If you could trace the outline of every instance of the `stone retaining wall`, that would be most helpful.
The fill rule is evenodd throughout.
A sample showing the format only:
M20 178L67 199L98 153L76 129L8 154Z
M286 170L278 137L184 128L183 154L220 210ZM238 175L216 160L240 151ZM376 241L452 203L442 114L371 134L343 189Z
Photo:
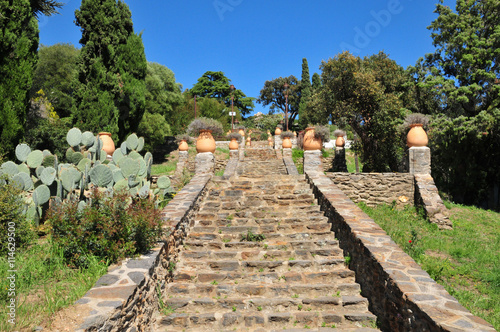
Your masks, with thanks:
M148 330L152 322L153 313L157 309L158 295L165 283L169 281L171 271L170 264L176 262L180 244L185 236L189 225L198 209L198 203L212 174L196 175L169 203L162 212L162 217L164 221L164 228L168 236L146 255L133 259L126 259L118 266L110 270L96 282L95 286L90 290L79 300L75 302L77 312L87 313L82 324L75 330L80 331L124 331L131 332Z
M394 200L398 205L413 205L415 192L414 183L414 175L407 173L344 173L337 172L325 174L355 203L363 202L370 206L375 206L381 204L392 204Z
M340 246L351 259L350 268L356 272L356 280L361 286L363 295L369 299L371 311L376 314L383 331L451 331L496 331L489 323L473 315L465 308L440 285L435 282L411 257L404 253L380 227L360 209L326 176L321 172L308 172L307 177L322 208L332 224L332 228L340 242Z

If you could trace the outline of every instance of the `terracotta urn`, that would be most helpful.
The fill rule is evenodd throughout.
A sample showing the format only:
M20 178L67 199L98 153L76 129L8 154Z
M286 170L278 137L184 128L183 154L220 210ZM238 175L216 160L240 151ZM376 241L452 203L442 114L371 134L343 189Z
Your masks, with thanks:
M102 148L107 154L108 155L112 155L115 150L115 145L111 137L111 133L107 132L100 132L98 135L98 137L102 140L103 144L103 148Z
M198 138L196 142L196 149L198 153L210 152L214 153L216 148L216 144L210 130L200 130L200 133Z
M270 141L268 143L270 147L274 146L274 144L272 140L268 140Z
M283 137L282 147L285 148L291 148L292 146L291 138L289 137L285 137L284 139Z
M242 136L245 136L245 133L243 129L239 129L238 133Z
M179 151L188 151L189 146L188 145L187 141L185 140L181 140L179 144Z
M246 138L246 146L251 146L251 137L250 136Z
M281 129L277 127L275 130L275 135L280 135L282 131Z
M410 130L407 135L407 146L410 147L423 147L427 146L428 142L428 137L424 129L422 124L412 124L414 125L410 125Z
M269 135L267 139L270 143L272 141L272 137L270 136Z
M306 150L320 150L322 146L322 143L320 139L315 138L315 132L314 127L307 127L306 130L304 137L303 144L303 149Z
M294 137L297 137L297 133L294 131L293 133Z
M229 144L229 149L232 150L237 150L239 146L238 143L237 139L235 138L231 138L231 140Z
M345 141L343 137L344 136L338 136L335 143L336 147L344 147L345 145Z

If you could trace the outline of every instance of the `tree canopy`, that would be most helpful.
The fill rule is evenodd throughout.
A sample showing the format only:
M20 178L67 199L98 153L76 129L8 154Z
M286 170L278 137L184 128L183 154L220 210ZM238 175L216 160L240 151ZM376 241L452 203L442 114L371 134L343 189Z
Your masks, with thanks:
M309 71L308 63L306 58L303 58L302 63L302 69L300 94L299 113L299 124L302 130L308 125L308 121L306 115L306 109L309 102L312 96L312 90Z
M80 42L83 46L80 52L78 66L78 74L74 96L75 102L73 109L73 124L84 130L89 130L95 132L106 131L112 133L114 140L123 140L129 133L137 130L145 110L145 99L146 89L145 80L147 69L147 65L141 36L134 33L130 10L126 4L121 1L111 0L83 0L80 9L75 11L76 23L81 29L82 35Z
M236 89L232 92L230 88L231 80L226 77L223 72L207 71L199 78L197 83L190 90L190 94L194 96L214 98L225 103L226 106L231 106L231 95L234 94L234 107L238 108L243 115L249 114L254 109L253 99L255 98L247 97L240 89Z
M270 106L269 114L273 114L279 111L285 113L286 95L284 86L286 82L289 85L287 95L288 93L288 113L289 121L292 125L298 115L300 99L300 83L295 76L292 75L288 77L281 77L265 82L264 86L261 90L257 102L265 106L271 105Z

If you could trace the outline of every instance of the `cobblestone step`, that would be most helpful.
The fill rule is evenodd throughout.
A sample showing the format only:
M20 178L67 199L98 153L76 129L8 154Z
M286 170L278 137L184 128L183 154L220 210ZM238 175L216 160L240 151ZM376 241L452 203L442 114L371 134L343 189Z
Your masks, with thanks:
M339 248L336 247L327 249L293 250L266 250L259 248L250 251L238 250L186 250L181 253L181 257L187 260L212 259L218 259L222 260L227 259L250 260L256 260L260 261L264 260L289 259L292 257L298 259L314 259L316 260L330 258L339 258L343 259L343 251Z

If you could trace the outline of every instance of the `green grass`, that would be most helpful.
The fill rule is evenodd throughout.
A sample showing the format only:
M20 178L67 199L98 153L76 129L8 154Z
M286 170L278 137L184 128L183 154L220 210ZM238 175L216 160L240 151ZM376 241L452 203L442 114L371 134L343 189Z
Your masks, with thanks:
M354 173L356 172L355 163L354 153L352 150L348 149L346 149L346 160L347 168L349 173ZM358 161L360 173L362 170L362 165L359 159L360 159L358 155Z
M396 243L415 259L427 272L464 306L474 314L491 323L498 331L500 328L500 213L449 203L445 203L451 212L450 219L453 223L453 230L439 230L437 226L429 223L413 208L398 210L386 205L375 208L370 208L360 204L360 207L384 229Z
M49 243L40 241L24 252L16 251L16 290L17 294L16 325L11 325L8 321L7 310L0 310L0 331L27 330L31 331L34 327L43 323L45 327L53 314L62 308L70 305L85 294L95 283L99 277L107 273L107 263L91 258L89 268L77 270L68 268L64 263L62 250L54 250ZM5 308L9 299L7 291L7 279L9 267L5 256L0 258L0 305Z
M303 174L304 173L303 168L303 163L304 151L300 149L296 148L293 148L292 151L292 159L297 169L299 174Z
M174 173L176 169L177 161L178 160L172 160L162 164L160 164L152 165L151 172L152 176L170 175Z

